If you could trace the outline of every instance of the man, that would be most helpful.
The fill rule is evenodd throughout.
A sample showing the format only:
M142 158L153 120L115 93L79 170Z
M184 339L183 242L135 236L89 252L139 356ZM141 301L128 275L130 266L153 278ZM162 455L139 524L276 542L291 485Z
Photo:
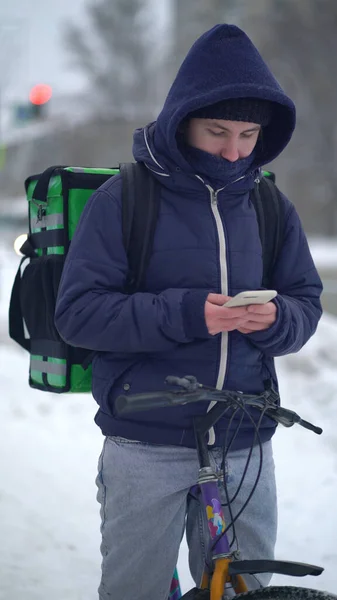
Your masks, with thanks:
M195 375L200 382L221 388L254 393L262 392L266 378L278 387L273 358L300 350L314 332L321 315L321 283L310 254L307 241L294 206L283 196L285 219L283 244L271 281L279 295L264 306L225 308L225 301L240 291L262 289L262 251L255 211L250 201L250 193L263 165L276 158L288 144L295 126L295 109L244 32L235 26L218 25L198 39L184 60L156 122L134 132L134 158L144 163L161 184L160 213L144 290L128 297L124 292L128 266L122 239L121 214L121 177L115 177L101 187L88 202L72 242L63 273L56 311L56 325L66 342L94 350L93 394L100 407L95 419L105 437L97 481L102 519L102 579L99 591L100 600L166 600L187 515L187 538L190 548L190 568L197 585L201 583L206 536L197 501L189 492L197 479L198 467L192 424L193 415L207 413L207 404L153 410L121 418L114 413L114 400L119 394L159 390L167 375ZM253 497L235 526L241 558L272 558L276 537L276 495L271 441L276 424L265 417L260 428L264 457L261 476ZM252 423L245 417L224 466L221 454L229 421L224 417L209 434L212 462L219 471L225 466L231 498L240 482L254 434ZM259 467L259 450L255 447L245 482L232 507L235 515L246 500ZM252 578L246 580L252 590L260 584ZM270 579L269 575L259 578L265 586ZM231 425L235 430L239 417Z

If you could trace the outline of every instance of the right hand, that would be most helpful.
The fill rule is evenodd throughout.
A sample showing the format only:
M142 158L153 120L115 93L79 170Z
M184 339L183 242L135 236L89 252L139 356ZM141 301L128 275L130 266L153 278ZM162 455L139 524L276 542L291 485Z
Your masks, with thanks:
M207 298L205 304L205 318L208 331L211 335L215 335L221 332L226 332L234 330L244 326L244 324L251 318L246 307L248 306L227 308L222 305L231 298L222 294L216 294L210 293Z

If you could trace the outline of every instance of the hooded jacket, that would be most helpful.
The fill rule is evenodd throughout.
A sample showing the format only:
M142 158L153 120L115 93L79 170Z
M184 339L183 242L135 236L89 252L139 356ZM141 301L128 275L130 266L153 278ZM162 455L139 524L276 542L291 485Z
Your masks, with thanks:
M290 141L295 125L295 107L278 84L249 38L238 27L219 24L199 38L192 47L178 73L156 122L135 131L133 152L136 160L144 163L161 183L161 201L152 254L147 272L144 291L128 296L124 292L128 266L122 238L121 213L121 177L115 176L94 193L83 211L65 263L56 306L56 326L66 343L96 351L93 363L93 395L100 407L95 418L104 435L115 435L150 443L195 446L192 416L207 413L208 403L158 409L121 417L114 413L114 400L120 394L161 390L167 375L195 375L200 382L219 388L258 393L264 389L264 380L271 379L277 388L274 357L296 352L306 343L315 330L321 314L320 296L322 288L299 218L293 205L283 196L285 219L283 246L274 270L272 286L276 291L277 320L269 329L245 335L237 331L212 336L208 333L204 315L205 301L210 292L234 296L239 291L262 289L262 252L256 215L249 196L260 167L276 158ZM262 98L273 102L273 117L263 132L263 143L257 147L253 162L243 177L234 178L221 187L212 188L213 176L201 178L181 152L177 140L177 127L191 111L225 99L239 97ZM232 448L249 447L254 434L252 423L245 416ZM228 423L224 416L215 426L215 435L209 443L223 444ZM276 423L264 417L260 432L261 441L271 439ZM236 427L238 420L233 419L232 428Z

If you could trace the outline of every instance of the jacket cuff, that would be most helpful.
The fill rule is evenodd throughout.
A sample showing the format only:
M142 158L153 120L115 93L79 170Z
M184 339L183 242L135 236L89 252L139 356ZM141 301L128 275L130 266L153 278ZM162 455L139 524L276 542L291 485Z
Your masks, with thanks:
M207 328L205 317L205 303L208 296L209 292L204 290L192 290L185 293L182 303L182 314L184 327L186 336L191 339L200 338L207 338L212 337Z

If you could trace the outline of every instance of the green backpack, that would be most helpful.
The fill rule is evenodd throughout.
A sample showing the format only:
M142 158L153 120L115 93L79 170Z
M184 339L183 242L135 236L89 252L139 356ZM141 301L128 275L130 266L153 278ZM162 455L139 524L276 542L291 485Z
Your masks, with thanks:
M110 178L120 173L122 177L122 220L123 238L129 262L129 270L125 292L129 294L142 290L147 267L151 254L153 240L160 204L160 184L142 163L125 163L116 168L108 169L52 166L42 173L28 177L25 182L28 205L28 236L20 251L23 255L13 284L9 312L9 336L30 353L29 376L29 386L44 391L60 393L67 392L91 392L92 373L91 369L92 351L67 345L59 336L54 323L55 304L65 258L83 209L93 192ZM283 212L279 193L274 183L274 174L265 172L260 182L256 184L251 196L257 215L262 246L264 267L263 287L267 287L282 242L283 224Z

